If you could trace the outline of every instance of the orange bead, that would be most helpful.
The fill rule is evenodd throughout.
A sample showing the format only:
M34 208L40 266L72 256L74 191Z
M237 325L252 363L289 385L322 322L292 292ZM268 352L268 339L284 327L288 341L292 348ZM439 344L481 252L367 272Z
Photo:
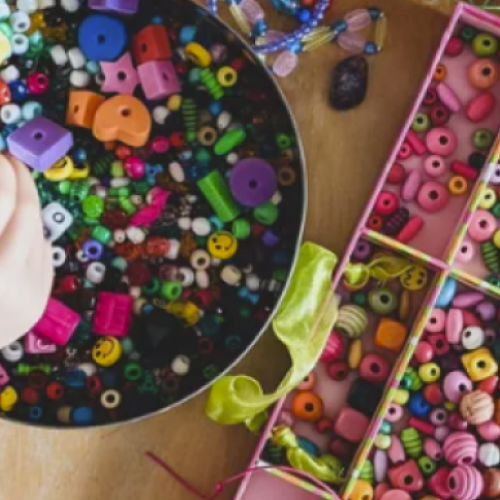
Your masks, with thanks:
M369 482L359 479L356 481L352 490L348 497L348 500L372 500L374 494L373 489Z
M132 149L127 146L123 145L118 145L115 150L115 154L119 159L123 160L132 155Z
M113 151L116 147L116 143L113 141L109 141L111 142L106 142L104 143L104 147L106 151Z
M310 372L297 387L297 390L302 391L309 391L313 389L316 383L316 376L315 372Z
M66 124L84 128L91 129L98 109L104 102L105 98L102 96L93 92L87 91L72 91L69 95L69 100L66 115Z
M373 215L368 219L368 223L367 224L368 228L375 231L379 231L382 229L383 223L383 219L377 215Z
M468 67L468 77L469 81L474 88L486 90L492 87L497 81L499 77L500 69L498 63L491 59L478 59Z
M436 68L434 75L434 80L439 81L441 81L445 79L446 75L446 68L443 64L439 64Z
M292 402L292 414L297 418L304 421L315 422L319 420L323 415L323 403L320 397L315 393L311 391L305 391L301 392L297 392L294 396Z
M386 318L380 319L375 336L375 343L377 346L386 348L395 352L399 352L405 343L407 333L407 329L404 324L394 320Z

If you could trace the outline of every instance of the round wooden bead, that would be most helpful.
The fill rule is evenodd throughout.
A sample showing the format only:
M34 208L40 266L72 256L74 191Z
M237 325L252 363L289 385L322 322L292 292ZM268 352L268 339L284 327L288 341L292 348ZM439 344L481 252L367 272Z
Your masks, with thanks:
M367 227L372 230L376 231L380 231L382 229L384 221L383 218L377 215L373 215L368 219L367 223Z
M327 369L327 372L330 378L334 380L339 382L346 379L349 373L349 368L347 364L343 361L335 361L329 365Z
M495 468L487 468L483 473L484 485L482 493L486 498L497 498L500 494L500 471Z
M446 173L447 169L445 161L442 157L435 155L431 155L425 159L423 165L425 173L429 176L435 178L442 176Z
M409 158L413 153L413 149L410 144L406 141L401 145L401 146L397 154L397 158L401 160L405 160Z
M456 259L458 262L465 263L470 262L474 258L475 252L475 246L470 240L466 238L460 246L456 255Z
M429 87L426 91L425 95L423 99L423 104L426 106L431 106L437 102L438 96L437 98L437 93L434 87Z
M427 323L426 328L428 332L437 333L443 331L445 326L446 318L446 314L444 310L440 309L433 309L433 310L429 318Z
M463 418L471 425L479 425L488 421L493 417L494 411L494 403L492 397L488 394L480 390L476 390L464 395L461 400L459 408Z
M451 177L448 182L448 187L449 191L452 195L459 196L464 194L467 192L468 186L467 180L462 176L456 176Z
M445 48L445 54L451 57L455 57L459 55L463 52L464 46L464 42L458 37L455 36L451 37L447 44Z
M321 355L320 359L322 362L329 363L334 360L338 359L343 355L345 348L345 338L338 332L334 330L331 333L329 337L326 345Z
M480 209L473 213L468 229L468 233L473 240L477 242L485 242L491 238L497 229L497 225L495 217L489 212L485 210Z
M309 391L313 389L316 383L316 377L317 379L315 372L312 372L307 375L297 387L297 390L302 391Z
M448 157L454 152L457 146L457 139L455 133L449 129L441 127L432 128L426 135L425 140L428 150L433 154Z
M497 444L491 443L484 443L480 445L478 453L478 459L481 464L487 467L493 467L497 466L500 462L500 450ZM499 493L495 493L495 496L500 493L500 490Z
M474 38L472 42L472 49L475 54L479 57L489 57L495 55L498 51L499 47L499 43L496 37L490 33L480 32Z
M319 420L323 415L323 403L321 398L315 393L311 391L303 391L295 394L292 400L292 414L298 419L306 421L315 422Z
M485 90L491 88L498 81L500 68L498 63L491 59L478 59L468 67L468 78L471 85L475 88Z
M437 127L442 127L447 124L450 118L451 114L449 109L444 105L439 103L435 103L432 107L430 111L429 116L433 125Z
M433 76L434 80L441 82L441 81L445 79L447 73L445 64L438 64L436 68ZM439 91L438 94L439 96Z
M444 186L434 181L427 181L421 187L417 195L417 202L422 209L430 213L436 213L442 210L447 205L449 197L448 192Z
M422 183L422 172L418 169L413 169L407 176L401 190L401 196L402 200L407 201L412 201L416 196L419 190Z
M415 350L414 357L416 361L420 364L426 363L431 361L434 356L434 352L432 346L427 341L421 340L417 346Z
M399 206L399 200L396 194L390 191L382 190L379 194L376 201L374 206L375 212L382 216L391 214L395 212Z
M446 398L450 401L454 403L458 403L462 396L472 390L473 386L472 382L463 372L459 371L454 371L449 373L444 377L443 384L443 391Z
M393 185L397 185L401 184L404 180L405 176L405 170L404 166L398 163L394 163L392 166L390 171L387 177L387 181L388 183Z
M496 98L490 91L486 91L471 99L467 105L466 111L466 115L469 120L475 123L479 122L487 118L494 110L496 103Z
M360 376L372 383L380 383L386 381L390 373L390 367L387 360L377 353L369 353L363 357L359 368Z

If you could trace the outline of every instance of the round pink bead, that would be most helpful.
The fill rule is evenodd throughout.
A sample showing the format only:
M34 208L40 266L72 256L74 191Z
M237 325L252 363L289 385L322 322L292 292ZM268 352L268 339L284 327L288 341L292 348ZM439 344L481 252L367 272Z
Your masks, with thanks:
M430 177L436 178L441 176L445 174L447 170L447 167L445 161L442 157L436 155L432 155L424 160L423 165L425 173Z
M355 31L359 31L364 29L371 25L371 17L367 9L356 9L345 15L344 20L347 25L347 30L351 32Z
M472 391L473 387L473 383L463 372L459 371L452 371L446 375L443 381L443 391L446 398L450 401L454 403L458 403L462 396L468 392Z
M429 130L426 135L425 139L428 150L433 154L445 157L450 156L455 150L457 146L457 139L455 133L449 129L441 127L437 127Z
M420 189L417 196L417 201L420 207L427 212L432 213L436 213L442 210L447 205L449 198L449 193L445 186L435 181L428 181L423 184Z
M420 341L415 350L414 358L419 364L423 364L429 362L433 359L434 355L434 351L431 345L426 341Z
M490 184L495 185L500 185L500 166L497 166L494 171L489 180Z
M359 369L360 376L366 380L373 383L381 383L387 381L390 373L390 366L387 360L377 353L369 353L363 357Z
M424 453L428 456L433 460L437 461L441 460L443 456L441 446L437 441L431 438L425 438L423 446L424 449Z
M405 453L404 448L400 439L395 433L391 437L391 444L388 450L388 454L390 461L394 464L400 463L405 461L406 457Z
M386 492L392 491L392 489L387 482L382 482L375 487L374 494L374 500L381 500L383 496Z
M380 215L389 215L395 212L399 206L399 199L395 193L388 191L382 190L378 196L374 207L376 212Z
M464 263L468 263L474 258L475 254L475 248L473 243L467 238L465 238L459 248L456 257L457 262Z
M473 213L468 229L468 233L473 240L477 242L485 242L491 238L497 229L497 225L495 217L488 211L480 209Z
M130 156L124 160L124 168L128 175L130 177L134 179L138 179L142 178L145 174L145 163L141 158Z
M477 292L472 291L470 292L464 292L456 295L452 302L452 306L462 309L473 307L480 303L480 302L484 300L484 294Z
M441 332L444 330L446 319L446 314L444 310L438 309L433 309L426 326L427 331L432 333L436 333Z
M152 140L150 145L151 149L154 153L161 154L165 153L169 150L170 146L170 143L167 137L161 136L157 136L159 137L156 137Z
M28 88L30 94L34 94L36 95L45 93L49 87L49 79L46 74L39 72L35 72L37 73L33 73L27 77L26 81Z
M495 317L496 313L496 309L495 305L491 302L487 301L484 301L476 306L476 311L481 321L486 322L492 321Z
M388 410L384 419L391 423L395 423L397 422L403 417L404 413L403 407L395 403L391 403L388 408Z
M436 426L446 424L448 416L448 415L447 411L443 408L436 408L431 412L430 417L431 423Z
M463 312L459 309L450 309L447 316L446 323L446 329L445 331L447 340L451 344L459 344L461 340L461 335L463 328Z
M397 158L401 160L405 160L409 158L413 153L413 149L409 143L409 142L405 141L401 146L398 152L397 157Z
M476 429L481 438L488 442L495 441L500 438L500 426L494 421L488 421L476 427Z
M358 33L348 32L344 32L337 38L337 42L340 47L345 50L356 54L363 52L366 44L366 41L364 37Z
M439 442L443 442L450 433L451 432L449 428L447 426L443 425L444 426L439 426L435 428L434 435L435 439Z
M320 357L320 361L327 363L329 363L342 357L345 347L345 342L344 337L335 330L331 332L326 345Z
M450 492L455 500L475 500L480 496L484 486L484 481L481 473L474 467L470 465L459 465L452 470L448 477L448 487Z
M422 175L420 169L414 169L409 172L406 178L401 190L401 198L405 201L412 201L416 196L422 183Z

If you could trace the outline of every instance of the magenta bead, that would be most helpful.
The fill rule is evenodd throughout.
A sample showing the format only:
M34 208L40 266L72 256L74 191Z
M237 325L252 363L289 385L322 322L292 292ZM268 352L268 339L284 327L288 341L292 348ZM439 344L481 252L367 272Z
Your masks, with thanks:
M404 413L403 407L395 403L391 403L386 414L385 418L388 422L395 423L397 422L403 417Z
M431 213L436 213L444 209L448 202L449 198L449 192L443 185L433 181L428 181L422 185L417 195L417 202L424 211Z
M126 158L124 162L124 168L128 175L130 177L134 179L139 179L145 176L145 162L141 159L137 157L131 156Z
M437 441L431 438L425 438L423 446L424 448L424 453L428 456L433 460L437 461L441 460L443 456L441 446Z
M162 136L158 136L152 140L150 145L151 149L154 153L161 154L165 153L169 150L170 146L170 143L167 137Z
M49 87L49 79L47 75L41 72L33 73L27 77L26 81L29 92L31 94L37 95L45 93Z
M359 31L364 29L371 25L371 17L369 11L366 9L357 9L352 11L345 15L344 20L347 25L347 31L352 32Z
M496 218L488 210L479 209L472 214L471 220L468 229L468 233L473 240L480 243L489 240L495 232L497 228Z
M434 333L442 332L444 330L446 319L446 314L444 310L438 309L433 309L433 310L429 318L425 329L429 332Z
M454 412L449 415L448 420L448 424L450 428L456 431L463 431L467 430L468 426L468 425L467 421L462 418L458 413Z
M364 49L366 44L366 40L361 34L352 32L344 32L337 38L337 42L340 47L345 50L352 53L357 54L364 52Z
M433 154L445 157L450 156L455 150L457 146L457 139L455 134L452 130L442 127L437 127L429 130L427 133L425 139L428 150Z
M448 488L455 500L475 500L480 496L484 486L484 481L481 473L474 467L470 465L459 465L452 470L448 477Z
M445 161L442 157L435 155L431 155L424 160L423 165L424 170L426 174L430 177L436 178L441 176L445 174L447 170L447 167Z
M452 57L455 57L459 55L463 52L464 47L464 43L459 37L455 36L454 36L452 37L451 37L447 44L445 48L445 54Z
M458 403L462 396L468 392L472 391L473 387L472 381L461 371L454 371L447 374L444 379L443 384L443 391L446 398L450 401L454 403Z
M326 345L321 355L320 361L328 363L341 358L344 352L345 346L345 341L343 336L339 333L335 331L332 331L329 337Z
M405 160L409 158L413 153L413 150L409 142L405 141L401 146L397 154L397 159L401 160Z
M399 199L395 193L389 191L383 190L379 194L375 203L374 210L380 215L389 215L395 212L399 206Z
M462 242L457 252L456 257L457 262L464 263L468 263L474 258L475 254L475 247L471 240L465 238Z
M418 169L414 169L410 171L405 180L401 190L401 196L402 200L407 201L412 201L416 196L419 190L422 183L422 172Z

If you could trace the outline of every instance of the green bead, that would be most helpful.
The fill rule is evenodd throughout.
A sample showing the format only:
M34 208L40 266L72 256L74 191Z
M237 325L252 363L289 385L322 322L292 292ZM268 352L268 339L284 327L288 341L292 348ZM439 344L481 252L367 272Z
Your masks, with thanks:
M10 24L9 24L5 22L1 22L0 25L0 32L4 34L9 40L12 38L13 34L13 30Z
M476 36L477 30L471 26L464 26L460 31L459 37L465 42L471 42L474 38Z
M475 147L480 150L488 150L492 145L495 137L493 133L489 130L484 128L482 128L475 131L473 135L472 141Z
M177 299L181 296L182 292L182 285L178 282L164 282L161 286L161 294L165 299L173 301Z
M408 374L404 374L399 384L399 387L403 389L409 390L412 384L412 382L411 378Z
M233 129L228 131L217 140L214 147L214 153L219 156L228 154L232 151L238 146L245 141L246 137L246 133L244 128L240 127L240 128Z
M494 218L500 219L500 202L497 202L493 207L491 210L491 213L496 217Z
M374 476L374 470L372 462L368 459L363 463L359 475L359 479L361 479L368 482L369 484L373 484Z
M362 307L366 305L368 301L368 297L366 293L361 291L360 291L353 293L352 299L354 304L359 306Z
M274 270L272 275L273 279L278 280L276 281L284 282L286 279L288 275L288 274L287 270L283 269L278 269Z
M429 117L424 113L420 112L415 117L412 124L412 129L416 132L424 132L428 130L430 128L431 124Z
M121 257L115 257L111 262L111 266L116 269L120 270L121 272L125 273L128 267L128 263L125 258Z
M382 286L371 290L368 295L368 302L370 306L374 312L380 315L387 315L393 312L398 308L399 304L399 299L397 294L391 289L387 287Z
M133 184L133 190L136 194L145 195L149 192L151 188L147 181L139 181Z
M84 221L87 226L91 226L93 227L99 225L100 222L99 219L92 218L88 217L84 217Z
M232 225L231 230L235 238L240 240L245 239L249 237L251 233L251 227L249 222L245 219L238 219L233 221Z
M123 162L119 161L114 161L111 165L111 170L110 172L112 177L117 178L121 178L125 177L125 170L123 166Z
M384 420L381 425L379 432L383 434L390 435L392 432L392 427L391 423Z
M404 376L408 382L407 389L415 392L420 390L423 386L423 382L420 377L417 371L412 367L407 367L406 371Z
M427 456L423 456L418 459L418 465L423 475L427 477L431 476L436 470L437 467L435 462L430 458Z
M160 289L161 284L159 278L155 277L153 277L142 287L142 291L144 295L149 297L157 295Z
M402 430L400 435L403 446L408 456L413 458L417 458L421 456L423 447L421 438L419 434L416 429L412 427L409 427Z
M101 225L99 225L94 227L91 234L93 238L105 245L107 245L112 239L112 234L111 230Z
M143 371L143 367L138 363L134 362L130 362L125 365L124 370L124 376L126 380L131 381L138 381L142 377ZM123 348L124 354L127 354L124 349ZM123 340L122 342L122 348L123 346Z
M72 182L67 180L66 180L58 183L58 188L57 188L60 193L64 195L68 195L70 192L72 186Z
M83 180L77 180L72 183L69 195L70 195L70 199L75 200L83 201L88 196L90 189L90 184L87 180L81 179Z
M130 201L128 197L120 197L119 200L119 206L130 216L136 213L137 209L135 205Z
M108 192L110 196L125 197L129 197L131 193L131 192L130 188L126 186L121 186L123 187L115 188L110 188Z
M496 37L488 33L483 32L475 36L472 43L472 49L475 54L479 57L487 57L495 55L498 51L499 47L499 43Z
M101 216L104 210L104 200L96 195L89 195L83 200L82 205L82 209L86 216L92 218L97 218Z
M278 133L276 136L276 141L278 146L280 150L284 150L290 148L292 144L292 141L290 136L286 134L282 133Z
M267 225L273 225L276 221L279 215L277 206L271 203L272 202L268 202L258 206L253 210L253 214L256 220L262 224Z
M226 181L218 170L212 170L208 175L198 181L197 184L199 188L215 212L218 218L223 222L229 222L235 219L240 214L240 210L235 200L234 199Z
M500 277L495 275L489 275L485 280L487 283L497 288L500 288Z
M199 68L192 68L189 73L188 75L188 79L189 83L194 84L198 83L201 80L200 75L201 69Z
M212 156L209 150L203 147L199 147L196 151L195 154L195 158L197 162L204 164L208 164L212 161Z
M134 351L134 347L132 339L129 337L123 337L120 342L122 347L123 352L125 355L129 355Z
M494 244L490 241L487 241L480 244L480 250L483 261L488 270L492 273L496 274L500 273L500 269L499 254L498 250Z

